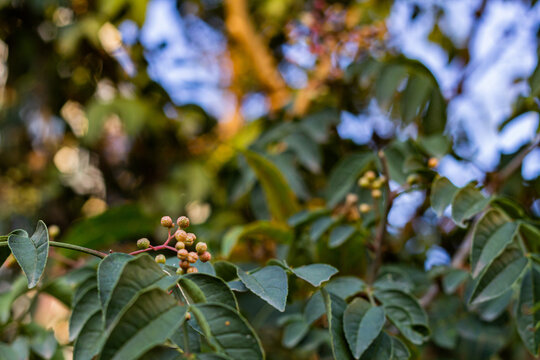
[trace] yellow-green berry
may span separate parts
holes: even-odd
[[[371,186],[371,181],[364,176],[359,179],[358,184],[360,187],[367,188]]]
[[[416,174],[412,174],[408,176],[406,180],[409,185],[412,185],[418,183],[420,179],[418,175]]]
[[[140,249],[145,249],[149,248],[150,244],[150,241],[146,238],[142,238],[138,240],[137,241],[137,247]]]
[[[205,252],[199,256],[199,258],[201,261],[202,262],[207,262],[211,260],[211,256],[210,252],[207,251]]]
[[[376,177],[376,173],[374,171],[370,170],[368,170],[364,175],[364,177],[370,181],[373,181]]]
[[[163,216],[161,219],[161,225],[164,227],[168,228],[172,228],[173,226],[173,222],[170,216]]]
[[[200,242],[196,244],[196,250],[198,254],[201,254],[207,251],[207,244],[203,242]]]
[[[362,213],[366,213],[370,211],[371,210],[371,206],[370,205],[366,203],[363,203],[359,205],[359,211]]]
[[[188,227],[189,227],[190,222],[188,217],[184,216],[180,216],[177,220],[177,223],[180,228],[184,229]]]
[[[184,241],[187,246],[192,246],[196,239],[196,235],[192,233],[187,233],[187,235],[185,241]]]
[[[187,233],[183,230],[182,229],[178,229],[174,234],[175,239],[179,242],[183,242],[185,241],[187,237]]]
[[[50,237],[53,238],[57,237],[60,233],[60,228],[56,225],[52,225],[48,227],[48,232]]]
[[[184,270],[183,269],[179,267],[176,271],[177,276],[178,275],[182,275],[184,274]]]
[[[434,157],[430,157],[432,158],[429,158],[428,162],[428,166],[429,168],[433,168],[437,167],[438,163],[438,159]]]
[[[183,242],[179,241],[175,244],[175,246],[176,250],[180,250],[185,249],[185,244]]]
[[[167,263],[166,262],[166,259],[164,255],[160,254],[155,257],[155,259],[156,263],[163,264]]]
[[[373,189],[375,190],[372,190],[371,194],[374,199],[377,199],[381,197],[382,196],[382,192],[378,189]]]
[[[199,257],[197,253],[195,252],[189,252],[188,257],[187,255],[187,260],[191,263],[195,263],[198,259]]]
[[[182,260],[186,260],[188,256],[189,252],[185,249],[179,249],[177,253],[177,257]]]
[[[187,321],[191,319],[191,314],[188,312],[186,312],[185,315],[185,320]]]

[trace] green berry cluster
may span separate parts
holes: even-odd
[[[382,193],[380,189],[385,183],[387,181],[386,177],[382,175],[378,176],[373,170],[367,170],[358,181],[358,185],[363,188],[371,189],[371,194],[374,199],[377,199],[381,197]],[[365,206],[363,212],[370,211]]]

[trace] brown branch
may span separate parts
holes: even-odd
[[[232,39],[238,43],[250,60],[254,68],[256,76],[262,85],[268,91],[272,110],[279,109],[285,104],[289,97],[289,93],[285,83],[277,69],[274,58],[266,45],[263,37],[258,34],[249,14],[247,0],[225,0],[226,22],[226,27]]]
[[[378,152],[378,156],[381,162],[382,168],[382,172],[386,179],[384,185],[386,192],[386,200],[382,215],[377,228],[373,246],[375,252],[375,256],[367,275],[368,277],[368,283],[372,283],[375,279],[382,262],[382,250],[384,246],[384,240],[386,233],[386,229],[388,221],[388,215],[392,206],[396,194],[391,191],[389,184],[389,170],[387,161],[384,153],[382,150]]]

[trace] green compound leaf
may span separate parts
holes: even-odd
[[[27,278],[28,282],[28,288],[35,287],[43,275],[48,256],[49,244],[49,237],[47,228],[44,222],[39,219],[35,232],[30,238],[23,232],[15,232],[8,236],[8,245],[15,258],[21,267]]]
[[[138,296],[135,302],[128,308],[115,325],[107,339],[102,350],[100,358],[102,360],[114,359],[114,360],[135,359],[142,355],[149,349],[162,343],[171,336],[174,331],[184,321],[185,307],[178,306],[176,300],[161,289],[154,288],[150,288]]]
[[[352,353],[355,359],[359,359],[373,342],[379,335],[385,323],[385,317],[384,310],[380,307],[375,307],[371,305],[366,301],[360,298],[356,298],[346,308],[343,319],[345,336],[347,340]]]
[[[540,320],[540,311],[534,307],[540,305],[540,270],[537,265],[531,263],[526,272],[522,280],[516,311],[517,328],[520,336],[527,348],[534,356],[538,356],[540,345],[540,332],[536,327]]]
[[[255,273],[250,274],[238,268],[237,270],[238,276],[245,286],[256,295],[278,310],[283,312],[285,309],[288,291],[288,281],[286,272],[279,266],[272,265],[263,268]]]
[[[325,264],[311,264],[292,269],[292,270],[295,275],[308,282],[312,285],[316,287],[320,286],[323,282],[327,281],[334,275],[339,271],[332,266]]]
[[[501,295],[511,287],[517,280],[527,264],[527,258],[523,256],[522,251],[516,247],[508,247],[505,251],[492,262],[479,276],[469,301],[472,304],[480,303],[497,297]]]
[[[329,242],[328,246],[331,248],[335,248],[338,247],[344,243],[350,238],[352,237],[356,230],[353,226],[349,225],[341,225],[334,228],[331,232],[329,238]]]
[[[369,348],[365,351],[360,360],[389,360],[394,359],[393,354],[393,346],[392,339],[389,335],[382,331],[377,338],[373,341]]]
[[[213,303],[193,304],[188,311],[192,312],[210,345],[214,350],[227,355],[233,359],[252,360],[260,360],[265,358],[264,351],[258,337],[255,332],[247,322],[237,311],[225,305]]]
[[[233,308],[238,309],[238,305],[235,296],[227,284],[220,278],[206,274],[198,273],[188,274],[180,278],[180,285],[186,294],[188,296],[196,303],[214,302],[224,304]]]
[[[466,186],[458,190],[452,200],[452,218],[457,225],[461,227],[465,227],[464,221],[469,219],[480,212],[489,204],[490,200],[489,198],[485,198],[482,194],[479,189],[478,190],[472,182]]]
[[[505,215],[496,210],[488,210],[482,217],[477,224],[474,230],[471,254],[472,275],[475,279],[484,268],[490,265],[496,257],[500,255],[517,234],[518,226],[515,222],[509,222]]]
[[[343,327],[343,315],[348,303],[344,300],[333,294],[321,289],[322,296],[324,300],[329,327],[332,352],[335,359],[345,360],[349,359],[353,359],[353,357],[348,346]]]
[[[443,215],[444,210],[450,205],[454,196],[459,189],[450,182],[447,178],[443,177],[437,177],[434,181],[432,186],[430,198],[431,206],[436,213],[439,217]]]
[[[69,340],[72,341],[78,337],[82,329],[88,320],[96,313],[100,313],[101,305],[99,301],[99,298],[96,279],[86,280],[94,285],[89,288],[81,287],[78,289],[83,289],[84,293],[77,302],[74,302],[72,311],[69,322]]]
[[[388,318],[408,340],[417,345],[421,345],[425,341],[429,335],[429,331],[426,314],[416,299],[410,295],[400,290],[391,289],[385,290],[377,290],[374,295],[382,304]]]
[[[79,360],[91,360],[99,351],[103,333],[103,317],[101,311],[98,311],[91,316],[85,323],[75,341],[73,351],[73,358]]]

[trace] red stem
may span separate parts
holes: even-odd
[[[136,255],[140,253],[151,251],[157,251],[165,249],[171,250],[175,252],[177,252],[177,251],[174,247],[168,246],[169,242],[172,240],[173,236],[171,236],[170,231],[169,229],[169,235],[165,243],[161,245],[155,246],[150,245],[148,249],[143,249],[131,252],[129,255]]]

